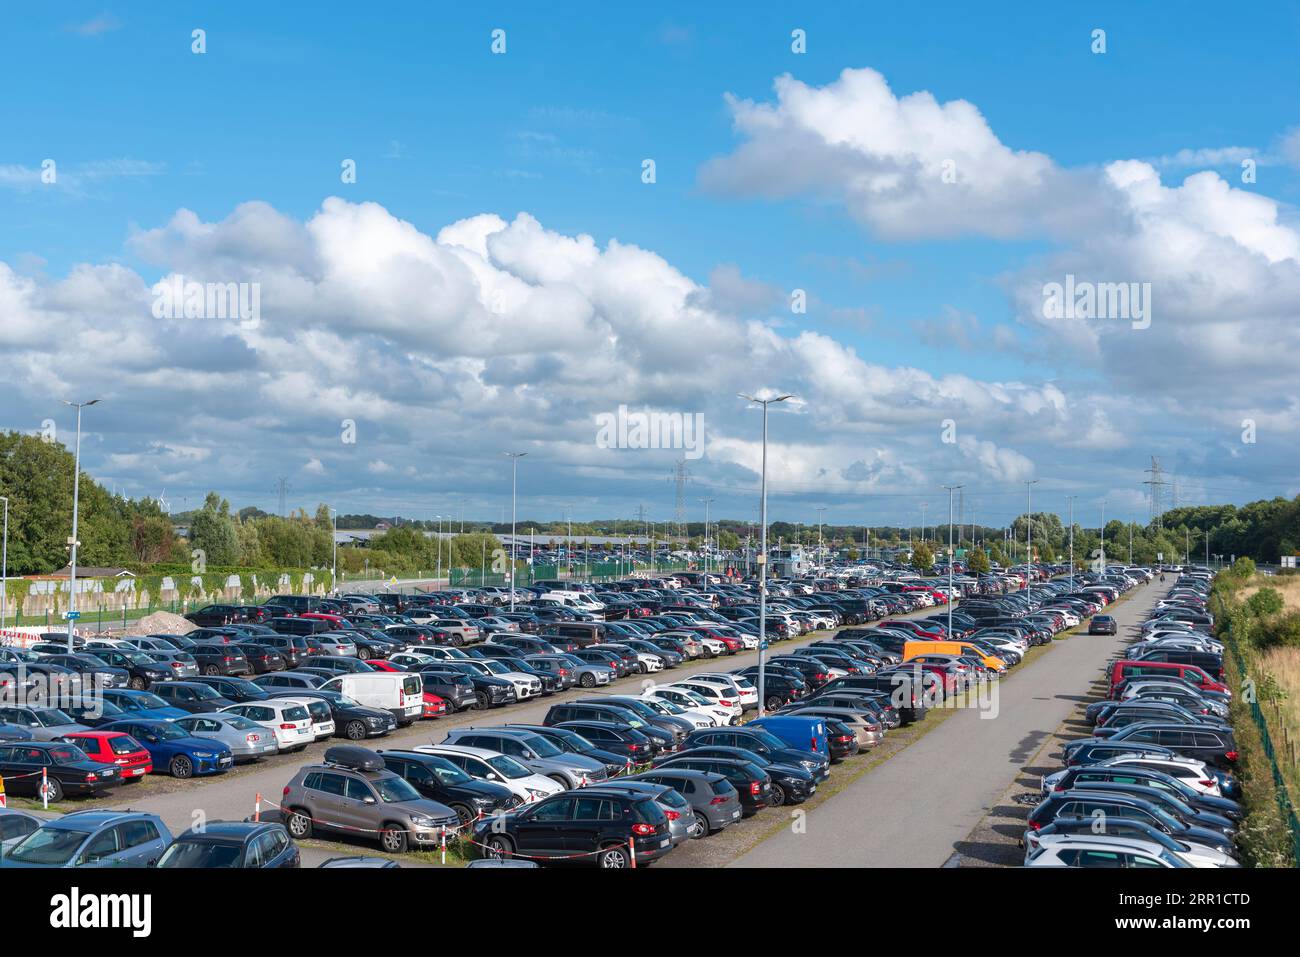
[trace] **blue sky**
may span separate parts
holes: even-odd
[[[736,151],[738,138],[724,95],[771,104],[774,80],[786,72],[810,88],[827,87],[849,67],[877,70],[897,97],[926,90],[939,102],[969,100],[1006,148],[1042,152],[1064,170],[1095,169],[1114,160],[1163,158],[1179,151],[1244,147],[1265,158],[1298,122],[1295,59],[1300,10],[1278,4],[1253,7],[1250,17],[1218,5],[1090,4],[1086,10],[1034,3],[1000,5],[996,14],[964,4],[843,4],[812,12],[797,4],[659,4],[648,6],[499,4],[480,12],[424,3],[386,3],[382,17],[365,5],[168,4],[70,4],[11,13],[0,41],[0,74],[8,90],[0,169],[31,170],[51,156],[75,188],[0,187],[0,262],[54,283],[82,264],[120,263],[152,284],[170,264],[145,261],[128,237],[164,226],[182,207],[218,224],[242,203],[259,200],[300,223],[312,219],[328,195],[377,204],[430,236],[451,222],[489,212],[509,221],[524,211],[553,232],[650,249],[701,286],[722,265],[778,290],[807,289],[814,302],[802,324],[883,367],[1114,392],[1105,361],[1081,365],[1070,348],[1031,348],[1040,331],[1020,321],[1007,277],[1072,245],[1072,235],[1035,230],[1017,236],[945,235],[900,238],[866,226],[834,195],[731,196],[700,183],[703,164]],[[1133,441],[1121,454],[1135,484],[1149,454],[1163,454],[1200,470],[1207,500],[1285,492],[1286,459],[1213,469],[1196,455],[1198,424],[1145,395],[1167,447]],[[914,326],[950,314],[976,317],[982,342],[976,349],[940,348]],[[1287,223],[1300,185],[1294,166],[1261,160],[1259,191],[1276,203]],[[575,507],[602,515],[659,488],[629,476],[628,493],[588,488]],[[137,495],[162,480],[222,482],[160,467],[120,467],[114,476]],[[1037,471],[1067,487],[1093,459],[1075,449],[1050,464],[1031,454]],[[1237,161],[1157,165],[1167,188],[1207,168],[1235,182]],[[385,491],[340,476],[331,494],[365,498]],[[27,388],[15,397],[16,426],[42,402]],[[562,508],[564,469],[557,465],[545,508]],[[989,333],[1001,325],[1026,349],[992,347]],[[493,28],[506,29],[507,54],[495,57],[488,49]],[[358,183],[340,185],[339,163],[356,159]],[[190,53],[190,30],[206,29],[208,53]],[[807,54],[790,52],[790,31],[807,30]],[[1089,33],[1106,29],[1107,53],[1091,53]],[[805,511],[813,499],[792,486],[788,507]],[[641,161],[655,159],[657,183],[640,183]],[[233,481],[232,498],[267,494]],[[846,519],[856,506],[850,494],[840,505]],[[413,501],[413,491],[393,491],[394,501]]]

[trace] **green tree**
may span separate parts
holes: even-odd
[[[1251,558],[1243,556],[1237,559],[1232,567],[1232,573],[1238,580],[1245,581],[1256,575],[1256,567],[1255,563]]]
[[[193,549],[202,551],[204,560],[208,566],[235,566],[240,560],[240,544],[234,521],[231,517],[229,503],[214,492],[209,492],[201,509],[195,512],[190,522],[190,542]]]
[[[736,550],[740,548],[740,542],[739,538],[734,532],[727,530],[719,530],[716,535],[716,541],[719,548],[723,550],[732,551]]]
[[[1268,617],[1280,613],[1284,607],[1284,601],[1281,594],[1277,589],[1270,587],[1263,587],[1248,598],[1246,604],[1251,612],[1258,617]]]
[[[984,574],[989,572],[991,567],[988,555],[983,549],[977,549],[968,554],[967,569],[971,574]]]
[[[922,541],[915,544],[912,553],[911,564],[914,569],[924,574],[932,570],[934,563],[934,555],[927,542]]]

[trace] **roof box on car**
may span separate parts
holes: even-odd
[[[386,766],[382,757],[370,750],[362,747],[349,745],[338,745],[328,748],[325,752],[324,759],[326,763],[361,771],[379,771],[384,770]]]

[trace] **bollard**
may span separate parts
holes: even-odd
[[[445,825],[441,827],[440,844],[440,859],[442,864],[446,865],[446,827]]]
[[[253,818],[254,822],[260,822],[261,803],[262,797],[259,791],[255,797],[255,809]]]
[[[43,809],[48,810],[48,785],[47,768],[42,768],[41,774],[42,778],[41,785],[41,792]]]
[[[636,869],[636,862],[635,839],[634,837],[629,840],[630,869]]]

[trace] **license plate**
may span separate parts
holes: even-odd
[[[139,768],[133,769],[124,773],[135,776],[138,775],[142,775],[144,772],[143,768]]]
[[[741,815],[741,811],[738,809],[732,812],[733,819],[739,818]]]
[[[670,839],[665,839],[660,842],[659,847],[667,847],[671,843]]]
[[[229,756],[226,756],[219,759],[219,765],[227,765],[232,763],[233,758]]]

